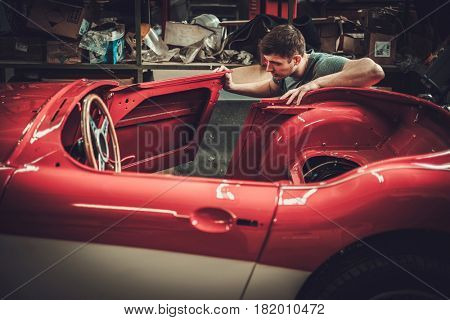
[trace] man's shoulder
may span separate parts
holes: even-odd
[[[340,56],[327,53],[319,52],[315,52],[310,54],[310,58],[311,58],[313,64],[316,68],[319,67],[319,68],[323,67],[327,68],[331,66],[334,68],[342,69],[342,68],[347,61],[350,61],[347,58]]]
[[[312,51],[309,55],[310,59],[317,62],[327,60],[332,60],[347,61],[348,59],[344,57],[328,53],[322,52],[318,52]]]
[[[347,58],[327,53],[319,52],[313,52],[309,54],[311,61],[311,69],[313,73],[313,79],[341,71],[348,60]]]

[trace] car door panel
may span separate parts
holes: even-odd
[[[277,186],[272,184],[231,182],[222,180],[128,173],[114,174],[80,170],[76,176],[64,175],[64,169],[43,167],[36,171],[20,172],[14,175],[4,197],[2,208],[0,232],[35,238],[55,239],[83,243],[103,244],[111,247],[148,249],[157,252],[188,254],[192,265],[197,257],[203,271],[212,275],[206,287],[214,283],[221,286],[222,276],[242,278],[244,268],[247,278],[263,246],[276,206]],[[239,273],[232,266],[224,273],[223,269],[213,271],[203,262],[223,259],[237,262]],[[202,224],[226,224],[226,228],[201,228]],[[187,277],[200,271],[196,269],[183,269],[182,274]],[[239,285],[231,290],[235,293],[242,292],[244,284],[238,281]],[[171,274],[162,273],[154,276],[160,282]],[[182,259],[176,259],[182,268]],[[27,202],[21,202],[21,198],[26,198]]]
[[[152,172],[160,171],[179,164],[193,160],[197,148],[204,130],[202,125],[207,123],[209,119],[222,87],[222,79],[223,73],[213,73],[199,76],[194,79],[175,79],[154,83],[146,83],[133,86],[120,87],[112,89],[108,101],[108,105],[117,130],[118,139],[121,146],[121,151],[123,158],[133,158],[123,169],[127,171]]]

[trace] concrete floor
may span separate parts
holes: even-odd
[[[207,177],[222,177],[226,172],[229,161],[231,158],[242,125],[249,112],[251,104],[259,101],[260,99],[230,93],[222,90],[218,101],[214,109],[199,150],[194,160],[188,163],[178,166],[175,174],[180,175],[187,175]]]

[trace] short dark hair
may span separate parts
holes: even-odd
[[[305,42],[304,38],[302,34],[298,29],[291,25],[278,25],[272,29],[269,33],[265,35],[259,45],[260,50],[263,55],[270,55],[275,54],[285,58],[291,59],[294,55],[298,54],[303,56],[305,51]]]

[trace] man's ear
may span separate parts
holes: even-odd
[[[293,59],[295,65],[296,63],[296,65],[300,64],[302,57],[303,56],[296,54],[298,55],[294,55],[292,59]]]

